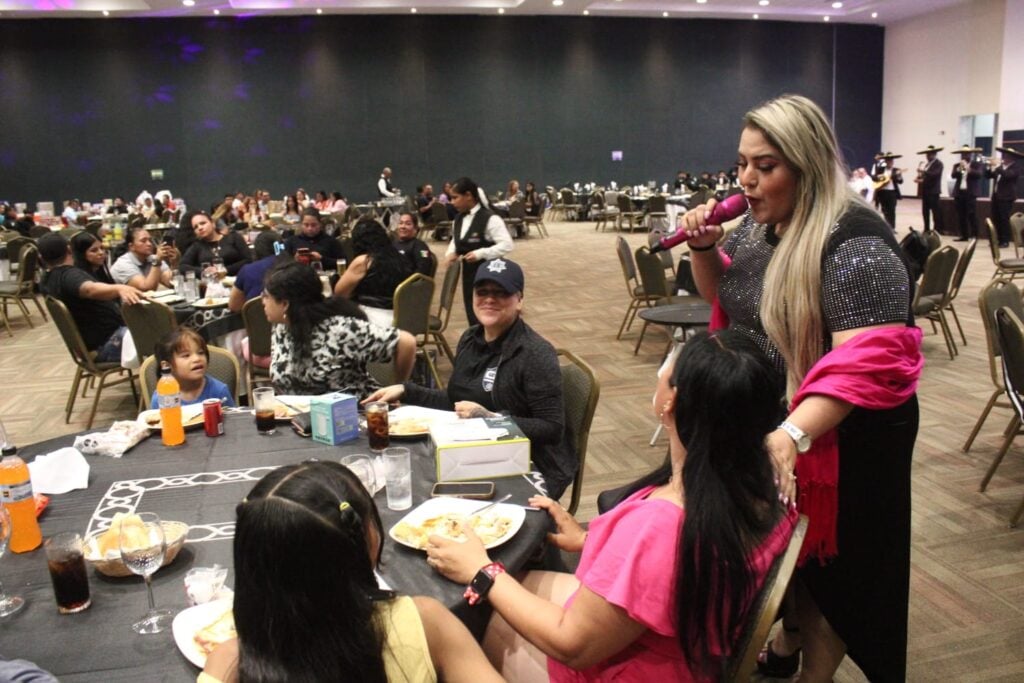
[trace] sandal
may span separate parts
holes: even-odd
[[[790,678],[796,674],[800,665],[801,647],[797,649],[788,656],[777,655],[772,648],[773,641],[769,641],[759,654],[757,660],[757,669],[761,675],[772,678]],[[798,632],[798,629],[786,629],[787,632]]]

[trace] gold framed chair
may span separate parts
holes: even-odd
[[[117,362],[100,362],[95,360],[95,352],[89,351],[82,338],[78,327],[65,305],[57,299],[47,295],[46,305],[76,366],[76,371],[65,409],[66,417],[65,423],[69,423],[81,382],[84,378],[87,384],[83,387],[83,399],[89,383],[95,384],[95,392],[86,428],[92,428],[102,390],[128,381],[137,404],[140,398],[134,382],[135,377],[131,370],[124,368]],[[120,375],[115,381],[107,381],[112,375]]]
[[[1020,258],[1002,258],[1000,251],[998,237],[996,229],[991,219],[986,217],[986,224],[989,236],[989,244],[995,271],[992,278],[1003,276],[1008,276],[1011,280],[1020,274],[1024,274],[1024,259]]]
[[[954,306],[954,300],[957,298],[967,271],[976,249],[977,238],[972,238],[960,255],[952,279],[946,305],[944,306],[944,310],[948,310],[953,317],[961,337],[964,346],[968,345],[965,335]]]
[[[455,298],[455,294],[460,280],[461,270],[461,261],[456,261],[449,264],[445,273],[440,292],[438,309],[436,315],[431,315],[429,321],[429,333],[424,345],[434,345],[445,354],[451,364],[454,365],[454,354],[443,333],[447,328]]]
[[[236,406],[239,405],[238,387],[241,375],[240,365],[237,358],[228,350],[217,346],[207,345],[210,357],[207,370],[207,374],[225,383],[230,391]],[[143,362],[139,370],[139,375],[142,403],[145,408],[149,406],[149,400],[155,390],[158,377],[158,369],[156,355],[150,355]]]
[[[630,197],[624,193],[619,193],[617,200],[618,205],[617,220],[617,228],[623,231],[625,223],[631,233],[635,229],[645,229],[643,222],[643,212],[636,210]]]
[[[393,326],[411,334],[416,338],[417,350],[422,356],[438,387],[443,388],[443,384],[434,363],[426,349],[427,340],[430,335],[430,309],[436,284],[433,279],[419,273],[415,273],[396,287],[393,297]]]
[[[659,297],[647,295],[639,281],[635,261],[626,240],[620,236],[616,238],[616,250],[630,299],[626,312],[615,339],[621,339],[623,332],[629,330],[641,305],[649,306]]]
[[[246,364],[247,377],[250,396],[253,389],[260,384],[270,384],[271,380],[269,368],[258,367],[251,361],[254,356],[270,357],[271,353],[271,325],[267,319],[260,297],[255,297],[245,302],[242,309],[243,322],[248,336],[249,352],[249,360]]]
[[[155,347],[161,338],[176,328],[178,324],[173,309],[160,302],[144,300],[137,304],[122,307],[122,316],[131,334],[139,359],[143,360],[155,353]]]
[[[600,384],[591,367],[584,361],[566,349],[556,349],[558,357],[569,362],[560,365],[566,423],[571,429],[573,444],[578,460],[578,470],[573,481],[570,503],[566,508],[570,514],[575,514],[579,504],[581,496],[589,434],[600,396]]]
[[[945,315],[945,310],[949,303],[949,296],[952,281],[959,257],[957,250],[950,246],[946,246],[932,252],[928,257],[921,280],[916,292],[912,308],[915,318],[924,317],[932,323],[933,331],[939,323],[951,361],[958,352]]]
[[[774,562],[755,601],[751,607],[747,622],[742,631],[733,655],[726,661],[722,679],[734,683],[749,683],[754,672],[758,655],[767,638],[792,576],[806,533],[808,518],[804,515],[800,515],[786,550]]]
[[[48,319],[35,290],[36,280],[39,264],[38,251],[32,241],[21,246],[18,258],[18,266],[17,279],[12,282],[6,282],[0,283],[0,304],[3,310],[2,314],[6,325],[8,320],[7,306],[11,301],[18,306],[30,328],[34,328],[29,311],[24,302],[29,299],[35,304],[45,323]],[[8,333],[10,329],[8,324]]]
[[[449,219],[446,205],[439,202],[435,202],[431,209],[431,216],[433,225],[432,238],[438,241],[447,241],[451,236],[451,232],[453,228],[453,220]]]
[[[644,295],[648,306],[658,306],[672,304],[699,304],[706,305],[702,298],[697,296],[673,295],[670,290],[664,267],[661,260],[657,254],[651,254],[647,247],[640,247],[635,252],[636,265]],[[649,323],[645,321],[634,350],[635,356],[638,352]],[[671,341],[671,331],[669,335]]]
[[[559,206],[564,215],[565,220],[576,220],[582,207],[576,200],[575,192],[568,188],[564,188],[560,190],[560,202]]]
[[[525,221],[526,215],[525,205],[522,200],[517,200],[510,202],[508,211],[509,217],[505,221],[507,227],[512,236],[524,238],[529,236],[528,226]]]

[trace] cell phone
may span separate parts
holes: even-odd
[[[168,231],[163,235],[162,243],[166,245],[174,245],[174,235]]]
[[[431,497],[454,497],[481,500],[491,500],[494,496],[494,482],[436,482],[431,493]]]

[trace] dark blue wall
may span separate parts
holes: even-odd
[[[809,95],[833,115],[851,165],[865,165],[880,143],[883,28],[878,27],[749,21],[459,16],[334,16],[147,20],[5,21],[0,24],[0,198],[33,202],[76,196],[91,199],[165,188],[204,206],[227,191],[267,187],[277,197],[301,184],[308,190],[340,190],[354,200],[370,198],[381,167],[390,164],[402,189],[467,174],[494,191],[513,177],[557,185],[573,181],[665,182],[683,168],[693,171],[726,168],[734,159],[741,117],[753,104],[787,91]],[[164,181],[150,181],[152,168],[164,169]],[[623,150],[623,162],[611,162],[611,150]]]

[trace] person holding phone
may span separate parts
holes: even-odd
[[[144,226],[128,227],[125,237],[126,252],[116,260],[111,268],[111,275],[116,283],[129,285],[143,291],[157,290],[161,285],[169,287],[173,276],[173,269],[178,263],[178,251],[170,244],[155,245],[149,232]]]

